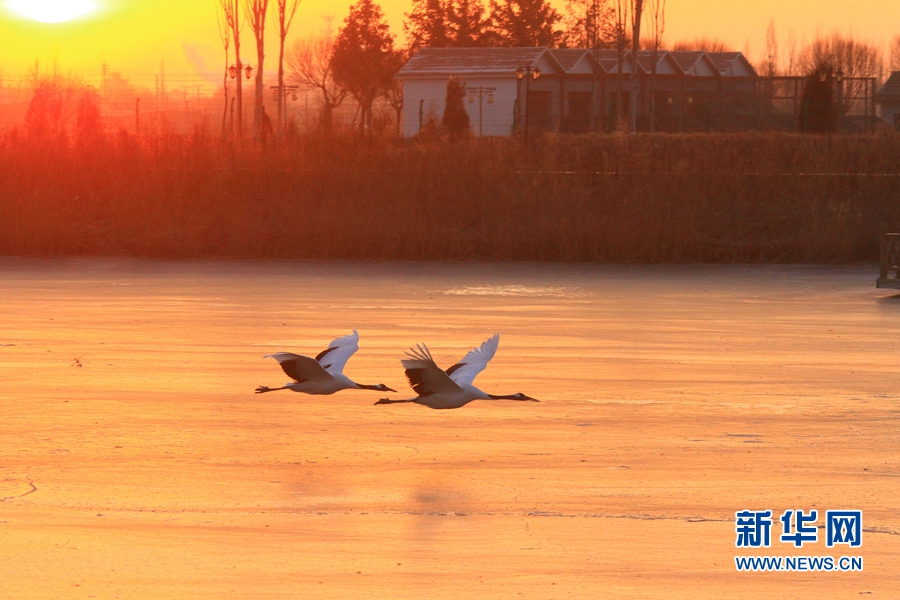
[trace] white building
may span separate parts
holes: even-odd
[[[520,97],[525,97],[523,90],[539,83],[533,79],[533,73],[548,74],[559,72],[562,68],[546,48],[420,48],[394,77],[403,82],[403,106],[402,131],[404,136],[414,136],[431,120],[440,124],[444,110],[447,84],[450,77],[462,80],[469,92],[466,105],[472,131],[476,134],[495,136],[507,136],[513,134]],[[517,70],[531,74],[530,78],[518,79]]]
[[[628,116],[631,109],[631,72],[637,68],[638,86],[638,128],[663,130],[684,131],[731,127],[733,109],[757,92],[755,70],[739,52],[657,52],[655,70],[651,51],[640,51],[636,62],[630,52],[625,52],[620,71],[618,50],[604,50],[528,48],[426,48],[418,50],[395,76],[403,85],[402,131],[404,136],[414,136],[431,121],[439,125],[443,115],[448,79],[454,78],[464,82],[468,91],[466,107],[474,135],[506,136],[533,130],[576,132],[616,128],[616,116]]]

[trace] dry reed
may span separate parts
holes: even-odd
[[[125,133],[74,140],[64,137],[34,139],[13,130],[0,137],[0,255],[93,255],[179,258],[248,257],[347,259],[596,261],[607,262],[843,262],[876,259],[879,233],[900,224],[900,137],[893,134],[860,137],[769,134],[545,136],[526,146],[514,139],[471,139],[452,143],[386,140],[367,142],[341,136],[292,138],[264,149],[224,144],[202,128],[190,135],[135,136]]]

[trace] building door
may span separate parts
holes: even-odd
[[[537,91],[529,90],[526,107],[526,112],[527,126],[531,129],[549,129],[551,124],[551,115],[552,93],[548,91]]]
[[[573,133],[583,133],[588,131],[590,127],[591,115],[591,106],[592,96],[591,92],[569,92],[569,98],[568,113],[563,122],[563,131]]]

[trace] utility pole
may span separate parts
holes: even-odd
[[[163,114],[165,114],[167,107],[167,100],[165,88],[164,69],[164,62],[165,61],[161,60],[159,82],[159,90],[160,98],[162,105]]]
[[[479,123],[478,127],[479,131],[479,137],[483,137],[483,102],[484,98],[487,98],[489,104],[493,104],[493,92],[497,89],[494,87],[488,87],[478,86],[465,88],[469,95],[469,103],[474,103],[474,98],[477,97],[479,104]],[[420,130],[421,128],[421,102],[425,102],[420,100]]]
[[[323,14],[321,17],[325,24],[320,30],[322,34],[326,39],[326,40],[331,41],[333,34],[333,25],[334,15],[329,13],[330,14]]]

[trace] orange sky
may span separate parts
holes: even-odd
[[[101,65],[105,60],[111,71],[119,71],[132,81],[152,87],[164,60],[167,80],[174,85],[192,85],[218,79],[222,66],[222,52],[216,31],[215,0],[94,0],[100,8],[89,17],[60,24],[44,24],[18,16],[8,8],[8,0],[0,0],[0,72],[5,81],[13,82],[26,75],[37,57],[43,66],[57,65],[63,73],[73,71],[90,82],[99,80]],[[900,31],[900,0],[869,0],[864,3],[840,2],[833,0],[763,0],[729,3],[713,0],[668,0],[666,37],[668,41],[704,35],[721,38],[742,51],[749,42],[750,58],[757,59],[763,48],[765,31],[770,20],[774,18],[781,44],[792,29],[800,42],[813,36],[817,30],[829,31],[836,28],[884,46]],[[322,15],[333,13],[335,27],[340,27],[351,1],[303,0],[296,22],[295,36],[306,35],[323,27]],[[403,14],[410,9],[411,0],[383,0],[382,5],[395,33],[402,33]],[[275,66],[276,47],[273,43],[267,52],[267,71]],[[242,48],[254,55],[253,43],[248,32]],[[555,0],[558,8],[566,6],[564,0]]]

